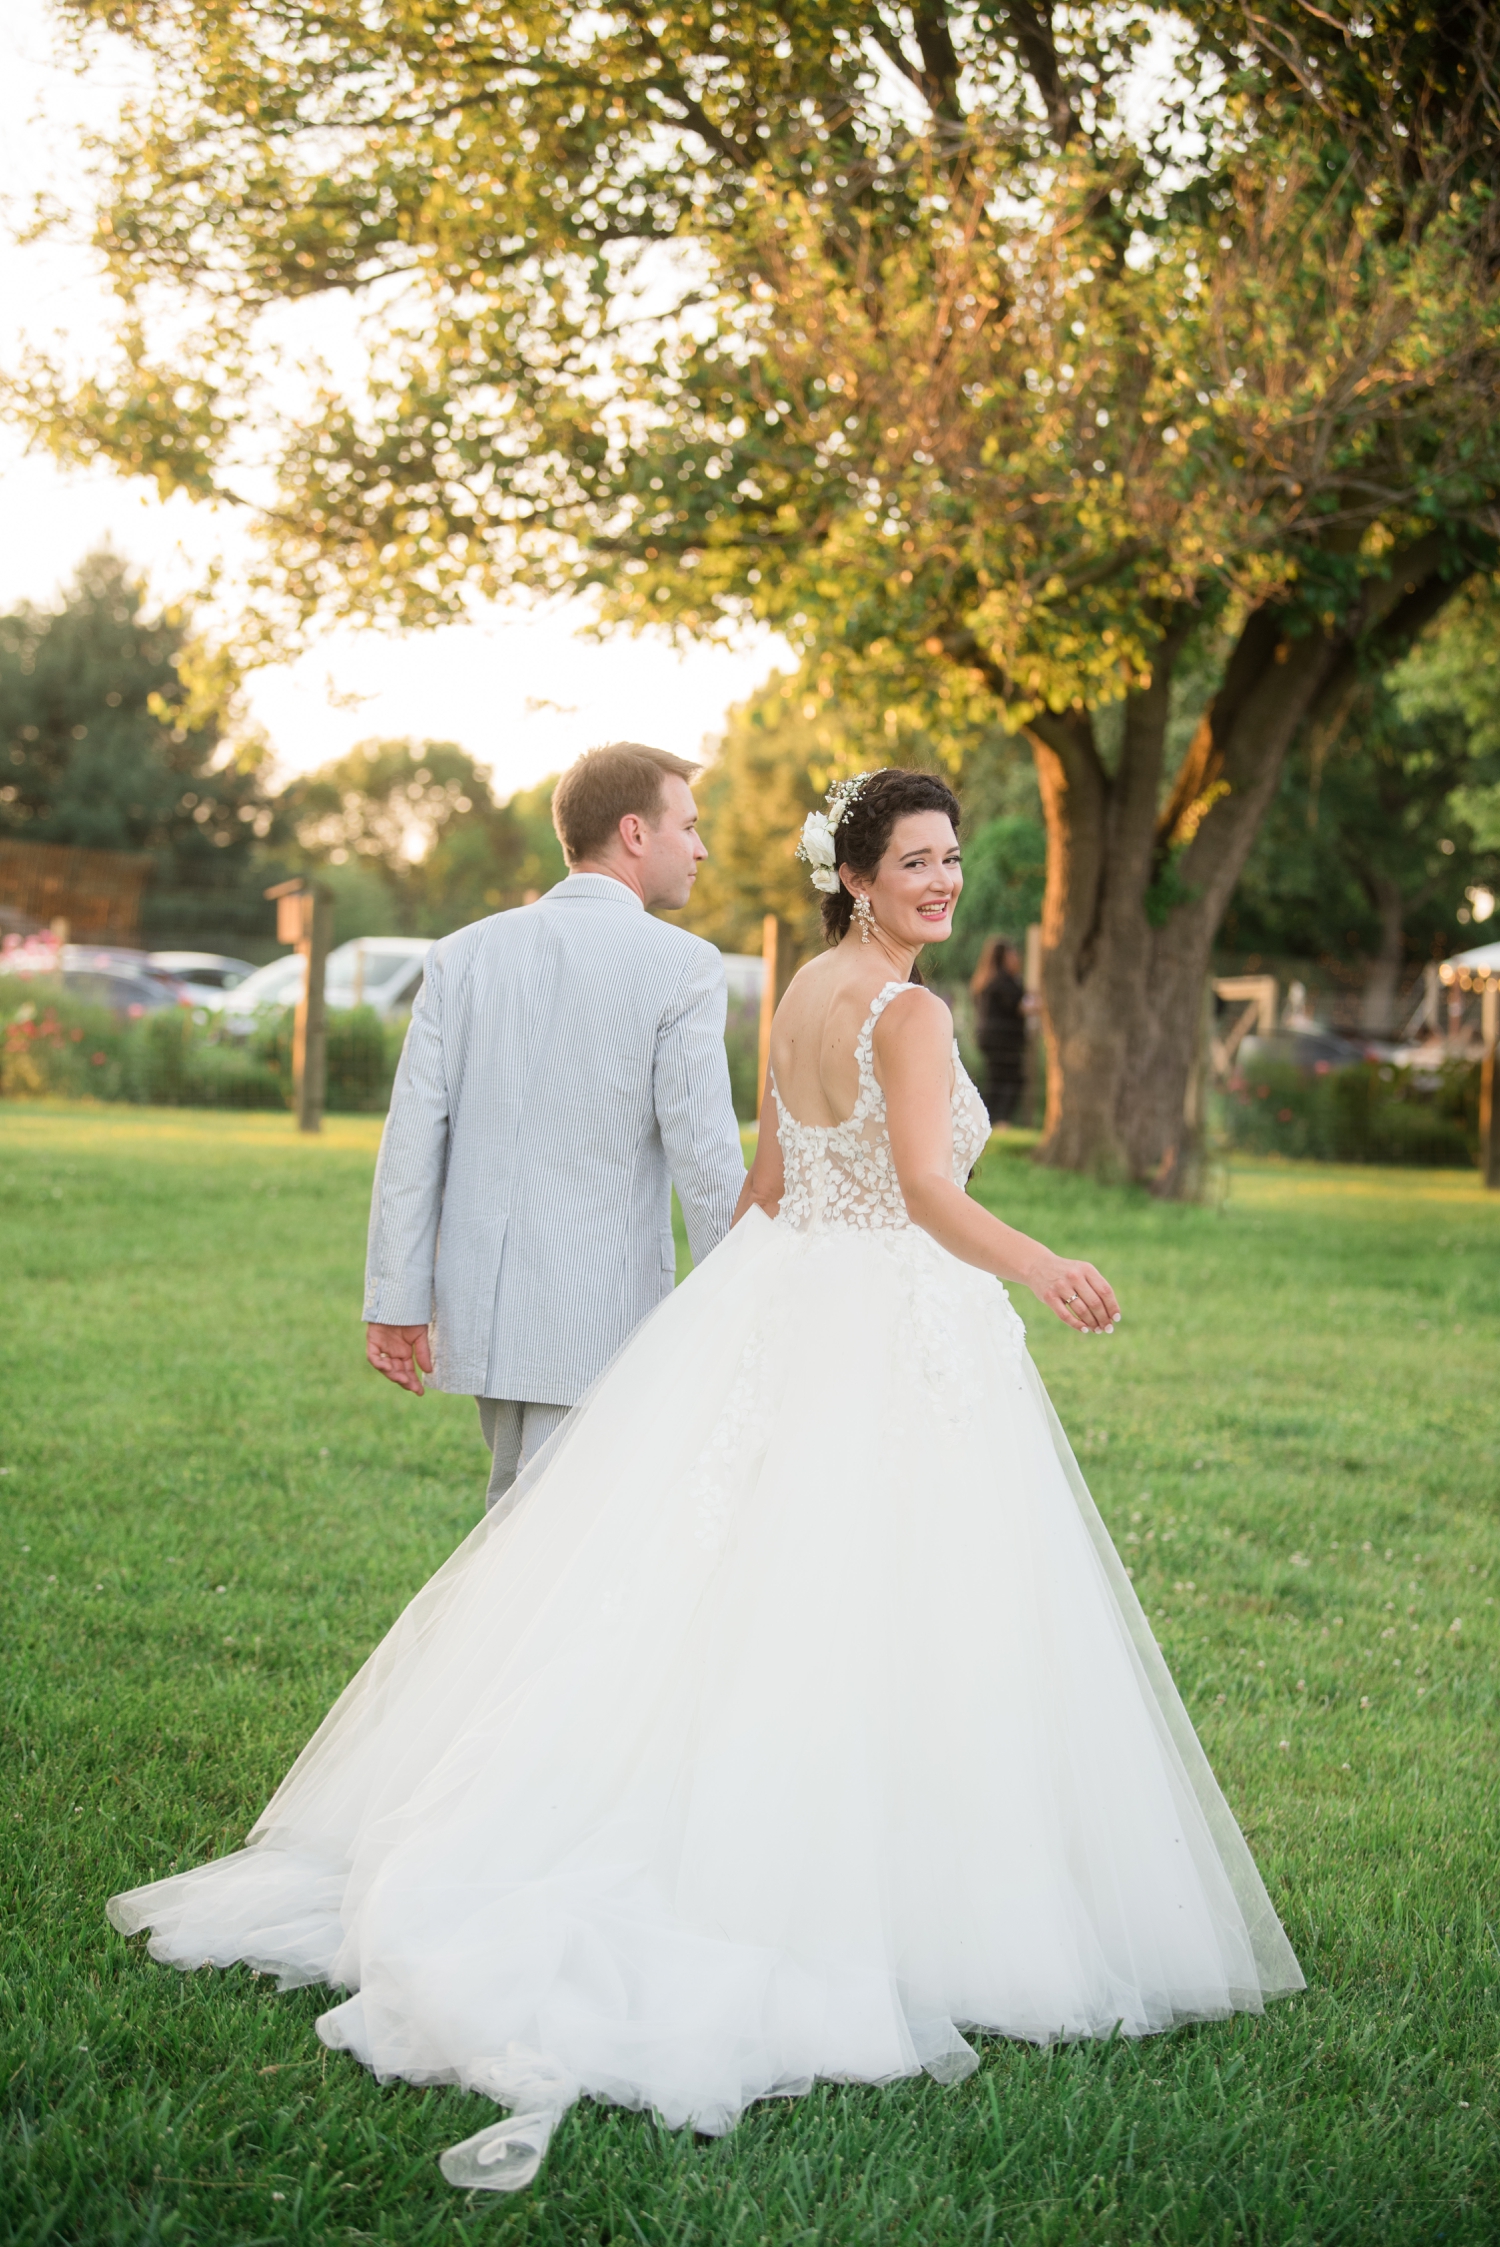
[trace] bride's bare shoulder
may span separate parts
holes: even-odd
[[[952,1015],[946,1004],[935,992],[919,985],[899,993],[899,1003],[887,1003],[876,1022],[872,1039],[876,1056],[911,1053],[915,1056],[949,1052],[953,1035]]]
[[[878,1019],[876,1035],[899,1035],[912,1028],[952,1030],[952,1014],[946,1002],[927,986],[914,983],[892,994],[893,999],[899,996],[900,1004],[887,1003]]]

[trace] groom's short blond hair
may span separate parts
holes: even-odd
[[[569,866],[600,853],[616,838],[621,819],[630,814],[652,822],[661,814],[665,779],[672,774],[690,782],[702,767],[662,750],[631,742],[619,742],[587,751],[560,778],[552,799],[552,820]]]

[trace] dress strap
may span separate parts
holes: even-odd
[[[868,1100],[879,1096],[879,1087],[873,1071],[873,1033],[876,1022],[892,1000],[904,991],[923,987],[906,980],[892,980],[883,986],[876,996],[856,1040],[855,1054],[860,1087],[859,1114],[866,1112]]]

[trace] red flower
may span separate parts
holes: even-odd
[[[1277,1119],[1279,1122],[1286,1123],[1293,1120],[1293,1111],[1289,1108],[1283,1108],[1277,1112]]]
[[[95,1066],[104,1065],[107,1057],[103,1052],[96,1052],[90,1056],[91,1064]]]

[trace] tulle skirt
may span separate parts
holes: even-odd
[[[952,2080],[976,2065],[966,2027],[1034,2041],[1151,2032],[1249,2009],[1303,1984],[1297,1964],[1036,1375],[1006,1291],[916,1231],[796,1230],[755,1211],[638,1332],[520,1482],[505,1514],[486,1518],[414,1600],[348,1687],[236,1854],[112,1899],[110,1919],[178,1967],[246,1960],[290,1985],[324,1981],[353,1993],[319,2020],[319,2035],[385,2077],[467,2084],[517,2113],[443,2159],[454,2182],[506,2187],[528,2181],[557,2115],[581,2092],[722,2133],[751,2101],[829,2078],[878,2083],[924,2070]]]

